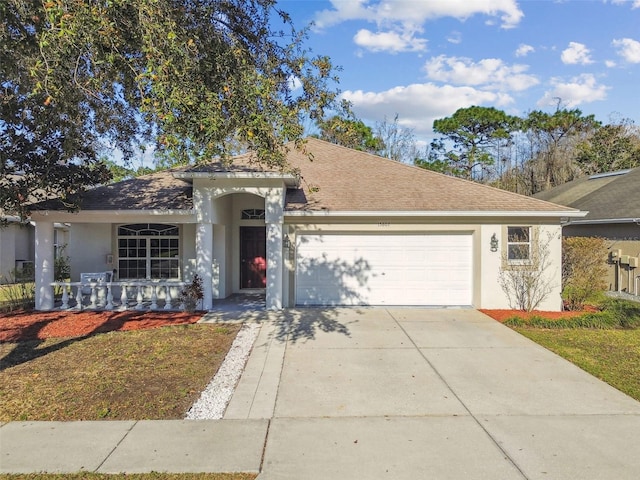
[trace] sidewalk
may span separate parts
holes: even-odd
[[[73,472],[81,470],[109,473],[162,471],[179,472],[260,472],[259,479],[417,479],[597,479],[636,480],[640,471],[640,403],[591,376],[552,353],[476,311],[462,309],[358,308],[350,309],[306,309],[286,311],[263,325],[223,421],[55,422],[8,423],[0,427],[0,472]]]

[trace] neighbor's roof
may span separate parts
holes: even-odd
[[[300,173],[299,188],[288,188],[285,209],[290,212],[534,212],[553,214],[578,213],[573,209],[562,206],[404,164],[374,155],[340,146],[310,137],[305,146],[306,153],[298,151],[292,145],[288,157],[289,164]],[[279,173],[272,169],[266,169],[253,162],[251,153],[234,157],[230,168],[218,163],[180,168],[152,174],[97,188],[87,193],[82,204],[82,210],[193,209],[192,188],[189,176],[209,175],[213,177],[229,175],[268,172],[272,174]],[[292,176],[283,174],[283,178]]]
[[[581,222],[623,219],[635,219],[640,218],[640,168],[635,168],[580,178],[549,190],[535,195],[536,198],[552,202],[590,212]]]

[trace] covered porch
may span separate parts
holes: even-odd
[[[181,308],[179,298],[181,290],[198,274],[203,284],[203,296],[199,309],[212,310],[216,301],[241,293],[264,293],[266,309],[280,309],[287,304],[284,268],[287,245],[283,240],[283,211],[287,184],[296,181],[292,176],[267,174],[263,175],[221,174],[179,172],[174,176],[193,184],[192,209],[103,210],[87,209],[74,213],[52,210],[36,211],[32,216],[35,226],[35,298],[37,310],[68,309],[105,309],[172,310]],[[69,225],[69,243],[66,248],[72,278],[56,281],[53,226],[58,221]],[[104,276],[95,279],[95,272]],[[53,290],[59,291],[57,299]]]

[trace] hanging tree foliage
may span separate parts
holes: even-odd
[[[290,141],[301,142],[304,118],[320,118],[337,94],[330,87],[336,73],[328,57],[313,56],[302,47],[306,32],[295,30],[288,15],[275,7],[275,0],[116,0],[100,1],[74,0],[7,0],[0,5],[0,83],[0,137],[2,168],[2,210],[6,213],[28,214],[27,201],[57,194],[67,201],[70,208],[77,208],[77,194],[84,188],[107,181],[109,172],[98,160],[101,146],[119,149],[130,160],[139,144],[155,144],[157,154],[168,164],[192,163],[235,154],[239,148],[256,152],[256,160],[272,167],[286,167],[284,144]]]

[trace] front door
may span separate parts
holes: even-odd
[[[266,288],[266,231],[265,227],[240,227],[240,289],[259,289]]]

